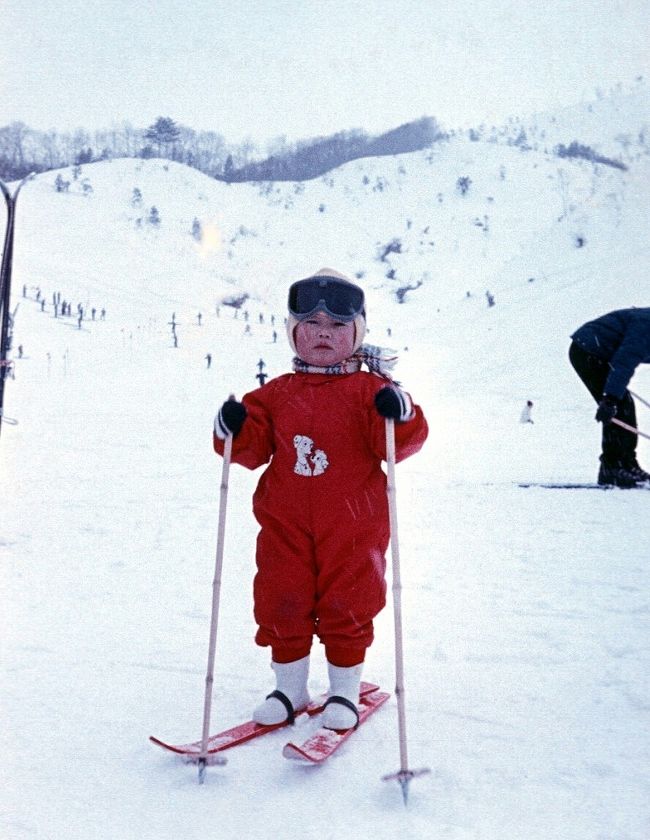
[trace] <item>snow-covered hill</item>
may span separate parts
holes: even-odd
[[[3,836],[14,838],[199,838],[215,832],[226,837],[410,837],[646,840],[650,833],[648,759],[647,494],[625,491],[570,493],[518,488],[517,481],[595,479],[599,437],[592,402],[565,359],[572,330],[610,308],[648,304],[650,158],[639,127],[626,159],[627,171],[459,136],[424,153],[354,162],[308,184],[225,185],[169,161],[115,161],[39,176],[21,192],[16,232],[14,285],[16,378],[6,384],[6,421],[1,433],[3,589]],[[398,768],[396,705],[393,700],[321,769],[297,767],[281,759],[283,732],[233,751],[227,767],[210,769],[205,786],[196,785],[196,772],[152,748],[149,733],[180,742],[200,735],[213,569],[220,462],[211,452],[211,418],[225,396],[254,388],[260,359],[270,377],[286,371],[291,360],[282,325],[287,284],[325,265],[356,275],[367,290],[371,341],[400,350],[399,377],[430,418],[431,436],[423,452],[398,467],[409,742],[412,766],[429,765],[433,774],[413,782],[408,810],[397,786],[379,779]],[[249,501],[258,476],[236,468],[231,473],[212,731],[240,721],[271,686],[266,651],[254,647],[251,599],[255,534]],[[365,674],[390,689],[394,682],[391,607],[377,621],[377,640],[370,651]],[[636,120],[640,91],[621,116],[621,98],[601,125],[603,145]],[[322,652],[315,650],[310,686],[316,692],[326,687]],[[53,317],[53,293],[74,304],[72,317]],[[631,386],[650,399],[650,371],[640,368]],[[578,140],[586,112],[561,115]],[[532,399],[534,424],[518,423],[525,400]],[[650,431],[650,411],[640,406],[639,425]],[[71,182],[67,192],[54,191],[56,174]],[[641,442],[640,462],[650,465],[650,445]],[[223,301],[249,295],[238,311]],[[191,236],[195,218],[201,224],[202,242]],[[154,206],[161,223],[147,221]]]
[[[284,285],[311,260],[317,264],[338,261],[376,286],[393,269],[393,288],[425,278],[421,299],[430,305],[471,292],[480,293],[588,263],[596,246],[609,250],[612,242],[626,248],[620,229],[643,201],[644,168],[649,152],[647,119],[642,117],[650,95],[643,86],[635,93],[594,102],[552,121],[547,115],[536,118],[537,133],[544,137],[554,124],[558,133],[552,143],[524,153],[518,147],[456,139],[410,155],[356,161],[311,182],[228,185],[212,180],[191,169],[166,161],[115,160],[86,166],[74,177],[70,170],[40,176],[23,195],[25,272],[32,283],[67,283],[83,296],[95,289],[124,306],[124,282],[132,300],[130,308],[154,309],[157,298],[207,308],[228,283],[271,305],[282,307]],[[576,140],[624,161],[632,169],[627,173],[581,160],[556,158],[550,151],[559,141],[567,145]],[[39,239],[48,244],[53,218],[60,225],[51,247],[33,249]],[[56,194],[52,188],[57,176],[70,183],[69,192]],[[190,234],[195,219],[203,228],[203,242],[199,246]],[[146,222],[154,206],[162,219],[157,229]],[[576,255],[576,238],[584,240],[588,250]],[[642,241],[640,225],[628,233]],[[52,276],[53,267],[61,265],[62,277]],[[458,187],[462,179],[468,184],[464,195]]]

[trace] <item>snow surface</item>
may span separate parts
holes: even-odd
[[[166,161],[114,161],[83,167],[94,192],[85,196],[76,180],[65,195],[53,191],[55,172],[40,176],[21,193],[16,232],[13,306],[18,305],[14,345],[25,348],[7,391],[1,442],[3,579],[2,782],[0,837],[15,840],[194,838],[408,838],[572,840],[646,840],[650,835],[648,520],[650,497],[645,492],[520,489],[518,481],[594,481],[599,434],[590,397],[567,363],[568,336],[579,324],[612,308],[648,304],[650,159],[638,138],[627,148],[629,171],[458,137],[426,153],[356,162],[309,184],[226,185]],[[291,356],[281,326],[287,283],[325,265],[363,276],[369,302],[370,341],[400,349],[399,377],[427,413],[432,432],[424,451],[397,467],[409,764],[432,772],[412,782],[406,809],[398,785],[380,778],[399,769],[397,709],[393,698],[323,767],[302,767],[281,758],[286,730],[236,749],[198,785],[197,770],[148,743],[149,733],[179,744],[201,736],[221,463],[211,450],[212,417],[226,395],[253,389],[260,357],[272,377],[288,370]],[[258,476],[235,466],[231,471],[211,732],[244,720],[272,684],[267,651],[254,646],[251,593],[256,529],[249,504]],[[395,677],[391,602],[378,619],[364,675],[392,691]],[[53,292],[97,310],[96,321],[54,318],[50,301]],[[599,124],[604,143],[629,128],[622,99]],[[314,647],[310,686],[314,693],[327,689],[322,649]],[[650,399],[650,370],[641,367],[631,385]],[[244,291],[252,295],[240,312],[217,302]],[[394,289],[423,277],[425,283],[397,304]],[[138,222],[153,204],[161,213],[159,229]],[[403,250],[378,261],[380,247],[396,237]],[[194,216],[206,233],[200,248],[189,235]],[[526,399],[533,400],[533,425],[518,422]],[[305,738],[315,723],[299,721],[291,739]],[[650,409],[639,406],[639,425],[650,432]],[[640,463],[650,467],[650,442],[639,444]],[[460,175],[473,181],[466,197],[454,188]],[[144,208],[130,207],[135,186],[143,190]],[[168,325],[173,313],[179,325],[176,349]],[[47,299],[44,313],[34,298],[38,286]]]

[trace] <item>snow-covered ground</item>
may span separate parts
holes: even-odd
[[[18,211],[14,276],[16,379],[7,381],[6,412],[18,425],[3,424],[0,445],[3,579],[2,780],[0,835],[12,840],[135,840],[218,837],[328,839],[363,836],[497,840],[646,840],[650,835],[648,493],[641,491],[560,491],[516,486],[523,481],[594,481],[599,434],[590,397],[567,363],[568,336],[579,324],[612,308],[649,305],[647,230],[650,158],[638,145],[628,172],[459,138],[428,153],[357,162],[308,185],[225,186],[175,164],[116,160],[83,168],[94,192],[54,193],[52,172],[25,186]],[[287,283],[325,265],[362,275],[369,301],[370,340],[400,350],[399,377],[427,413],[432,432],[423,452],[397,467],[410,765],[432,773],[412,782],[406,809],[398,785],[380,777],[399,769],[397,710],[393,698],[323,767],[302,767],[281,758],[286,730],[238,748],[198,786],[196,770],[149,744],[149,733],[179,743],[201,736],[221,463],[211,450],[212,417],[225,396],[254,388],[260,358],[274,377],[291,364],[282,324]],[[272,684],[267,651],[254,646],[251,595],[256,529],[249,503],[258,476],[235,466],[231,474],[211,731],[242,721]],[[391,605],[380,616],[364,675],[391,690],[395,681]],[[53,317],[51,295],[96,308],[96,321]],[[327,688],[322,650],[315,646],[310,685],[315,693]],[[650,400],[650,369],[640,367],[631,386]],[[252,295],[238,314],[218,301],[243,291]],[[424,276],[425,282],[398,305],[393,290]],[[138,222],[153,204],[162,215],[159,230]],[[380,261],[378,251],[396,237],[403,248]],[[188,234],[197,216],[205,233],[202,248]],[[533,425],[518,422],[526,399],[533,400]],[[639,425],[650,432],[650,409],[639,406]],[[473,181],[465,197],[454,188],[461,175]],[[300,721],[291,737],[304,737],[315,723]],[[144,208],[130,207],[134,186],[143,192]],[[650,443],[640,442],[639,460],[650,466]],[[173,313],[179,325],[176,348],[168,325]],[[35,298],[38,286],[47,300],[44,312]]]

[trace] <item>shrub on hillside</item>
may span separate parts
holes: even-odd
[[[626,171],[628,167],[620,161],[605,157],[596,153],[591,147],[581,144],[574,140],[568,147],[563,144],[559,144],[555,147],[554,152],[558,157],[565,158],[581,158],[596,163],[600,163],[615,168]]]

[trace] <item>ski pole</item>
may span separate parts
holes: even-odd
[[[637,428],[617,419],[618,418],[613,417],[611,422],[628,431],[645,438],[650,440],[650,434],[645,433],[641,431]]]
[[[207,752],[209,735],[214,668],[220,599],[221,577],[222,572],[229,471],[231,459],[233,435],[229,433],[225,440],[220,491],[218,530],[212,600],[211,617],[207,670],[205,684],[204,709],[201,749],[198,762],[199,771],[198,775],[199,785],[204,782],[208,756]],[[211,764],[226,764],[226,758],[212,756]]]
[[[395,688],[398,710],[398,722],[400,761],[400,771],[383,776],[382,781],[397,780],[400,784],[405,805],[408,798],[408,786],[412,778],[429,773],[430,768],[421,768],[417,770],[409,770],[408,765],[403,655],[402,615],[401,610],[401,579],[396,498],[395,467],[395,445],[394,422],[393,418],[386,418],[387,495],[388,499],[392,563],[395,651],[396,684]]]
[[[650,403],[639,395],[632,391],[628,389],[628,392],[635,398],[647,407],[649,407],[650,409]]]

